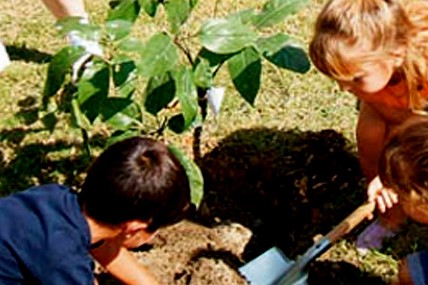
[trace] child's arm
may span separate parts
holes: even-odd
[[[360,106],[360,111],[358,121],[357,130],[358,154],[361,167],[369,185],[367,191],[369,201],[375,201],[380,212],[383,213],[388,209],[398,202],[397,195],[389,189],[385,189],[377,176],[378,168],[378,163],[380,156],[388,135],[388,131],[390,127],[378,111],[371,105],[363,101]]]
[[[387,125],[383,118],[379,114],[372,106],[363,101],[361,101],[356,134],[358,146],[358,153],[360,164],[367,181],[370,181],[377,176],[379,158],[387,136]]]
[[[135,257],[125,248],[114,241],[107,241],[98,248],[91,250],[92,256],[114,277],[123,283],[129,285],[157,285],[159,284],[153,274],[135,259]]]

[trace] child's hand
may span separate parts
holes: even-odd
[[[392,190],[384,187],[380,180],[379,176],[376,176],[369,184],[367,191],[368,197],[368,202],[376,202],[378,210],[383,214],[387,209],[391,208],[398,203],[398,195]],[[371,215],[367,218],[371,219],[374,217]]]

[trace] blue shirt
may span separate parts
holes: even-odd
[[[81,212],[75,193],[65,186],[50,184],[30,188],[26,190],[0,199],[0,284],[33,284],[54,285],[73,284],[80,285],[94,285],[93,262],[89,253],[91,237],[88,224]]]

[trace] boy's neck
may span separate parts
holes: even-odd
[[[120,227],[115,227],[101,223],[88,216],[84,213],[83,212],[84,217],[88,224],[90,232],[91,238],[91,244],[96,244],[106,239],[110,239],[115,237],[120,234],[122,230],[121,229]]]

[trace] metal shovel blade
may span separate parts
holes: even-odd
[[[248,263],[239,268],[240,273],[244,276],[251,285],[279,285],[278,282],[287,270],[293,265],[294,261],[289,259],[285,255],[278,247],[273,247],[268,250]],[[307,285],[307,274],[302,273],[302,275],[294,285]]]
[[[306,285],[308,276],[304,269],[309,263],[322,253],[326,251],[329,247],[353,229],[368,216],[369,213],[373,213],[375,206],[375,202],[369,202],[362,205],[355,210],[325,236],[316,242],[301,256],[295,261],[288,259],[280,249],[273,247],[240,268],[239,270],[247,279],[251,285]]]

